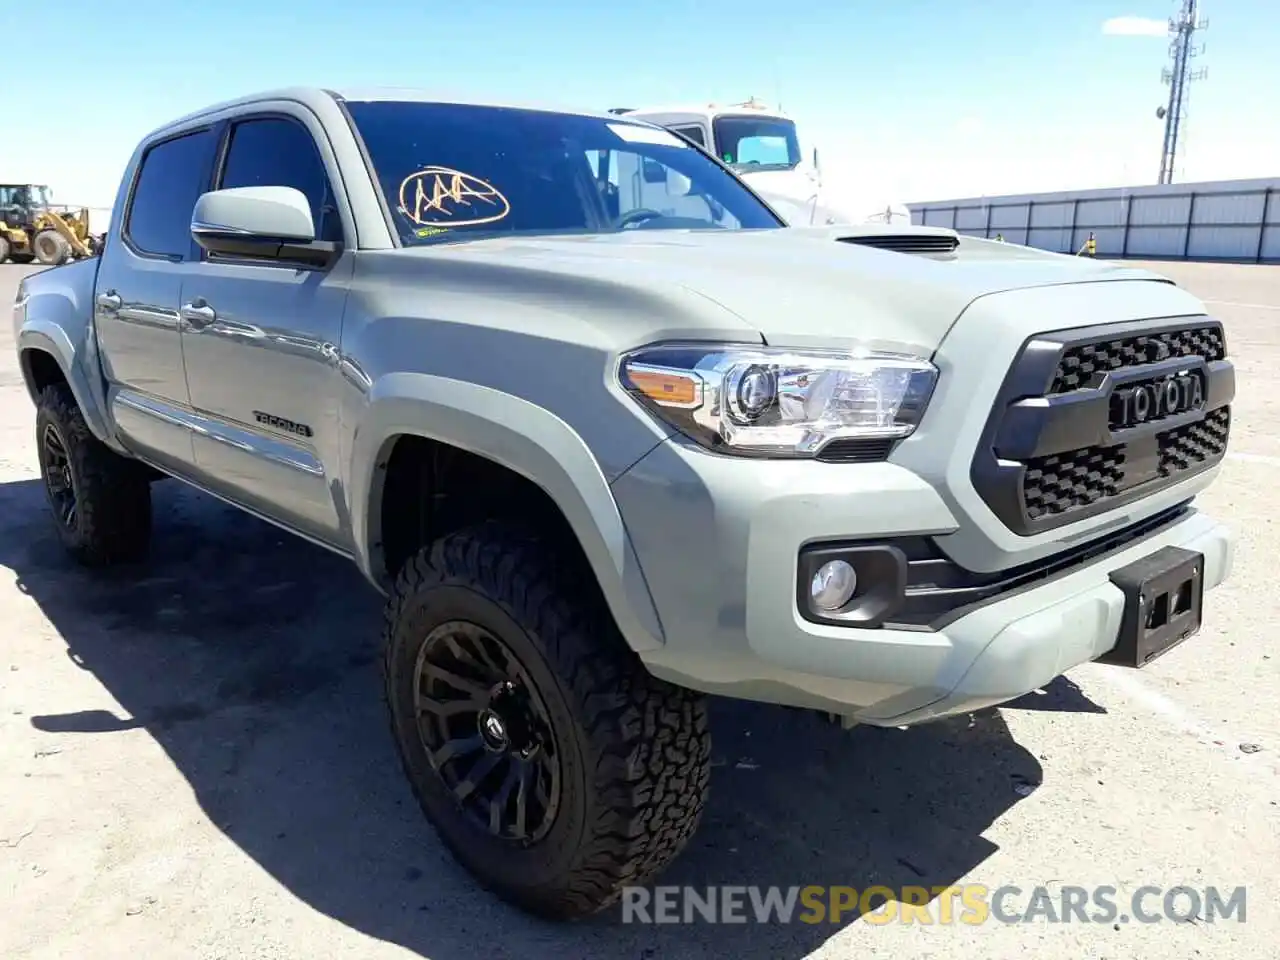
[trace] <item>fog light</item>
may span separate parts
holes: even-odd
[[[830,613],[838,610],[850,601],[857,586],[857,576],[851,564],[843,560],[832,560],[823,564],[813,576],[810,589],[810,597],[815,607],[825,612]]]

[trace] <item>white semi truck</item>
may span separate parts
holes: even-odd
[[[906,205],[892,198],[872,196],[860,202],[833,201],[823,184],[816,147],[804,158],[794,119],[752,98],[744,102],[725,105],[713,104],[634,108],[613,108],[610,112],[658,124],[691,140],[723,160],[791,224],[796,226],[870,222],[909,224],[912,218]]]

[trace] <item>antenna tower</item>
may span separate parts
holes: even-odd
[[[1172,63],[1162,71],[1162,81],[1170,86],[1170,91],[1167,106],[1158,107],[1156,116],[1165,121],[1165,125],[1159,184],[1172,183],[1183,124],[1186,115],[1189,83],[1207,77],[1207,68],[1190,70],[1191,60],[1204,52],[1203,44],[1197,49],[1193,43],[1195,32],[1208,28],[1208,21],[1198,19],[1197,0],[1182,0],[1177,16],[1169,21],[1170,48],[1169,53]]]

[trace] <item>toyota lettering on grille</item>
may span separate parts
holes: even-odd
[[[1112,430],[1131,428],[1155,420],[1161,420],[1180,414],[1201,410],[1205,402],[1204,384],[1201,377],[1193,373],[1167,377],[1156,381],[1119,388],[1112,395]]]

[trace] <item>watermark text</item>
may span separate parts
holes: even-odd
[[[663,924],[697,923],[760,924],[777,923],[840,924],[858,919],[871,924],[980,925],[992,922],[1004,924],[1111,924],[1179,922],[1247,922],[1246,887],[1233,888],[1143,885],[1129,892],[1113,886],[1035,886],[966,884],[947,886],[907,886],[895,889],[885,886],[717,886],[701,888],[673,886],[629,887],[623,890],[621,910],[624,923]]]

